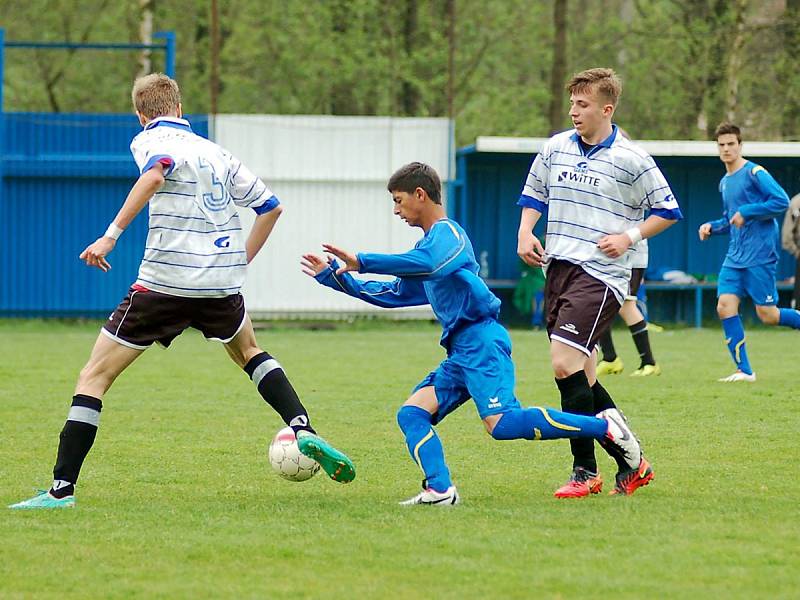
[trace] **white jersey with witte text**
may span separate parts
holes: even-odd
[[[601,143],[587,150],[574,129],[553,136],[534,159],[518,204],[547,213],[546,252],[547,260],[557,259],[571,262],[580,266],[591,276],[607,284],[621,304],[627,294],[632,267],[643,262],[636,257],[642,252],[640,245],[635,245],[619,258],[610,258],[598,248],[598,241],[605,235],[622,233],[644,221],[647,212],[672,220],[682,219],[679,207],[666,180],[652,158],[644,151],[618,133],[617,127],[613,126],[612,134]]]
[[[238,160],[220,146],[194,133],[186,120],[173,117],[160,117],[147,124],[131,143],[131,152],[142,174],[159,162],[164,166],[165,182],[149,202],[149,230],[144,254],[136,283],[154,291],[185,297],[222,297],[238,293],[245,280],[247,262],[244,236],[236,206],[253,208],[260,215],[277,207],[279,202],[270,189]]]

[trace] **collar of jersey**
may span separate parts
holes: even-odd
[[[163,126],[172,127],[189,131],[191,131],[191,127],[188,121],[184,119],[176,117],[157,117],[148,123],[144,128],[145,130],[149,130],[159,126]]]
[[[571,138],[578,146],[582,154],[589,157],[599,150],[601,148],[610,148],[615,140],[618,129],[616,125],[612,124],[612,132],[608,137],[596,145],[586,154],[580,141],[580,137],[576,130],[572,135]]]

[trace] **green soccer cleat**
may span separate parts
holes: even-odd
[[[75,508],[75,496],[71,495],[63,498],[56,498],[49,493],[49,491],[42,490],[39,494],[29,499],[8,506],[9,509],[19,510],[42,509],[52,509]]]
[[[622,373],[624,366],[622,359],[618,357],[613,361],[606,361],[602,360],[597,364],[596,371],[596,375],[613,375]]]
[[[319,463],[323,470],[328,474],[331,479],[340,483],[350,483],[355,477],[355,468],[353,462],[344,454],[320,437],[307,431],[300,431],[297,435],[297,442],[301,453]]]

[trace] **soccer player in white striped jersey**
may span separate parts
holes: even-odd
[[[295,432],[300,451],[317,461],[334,481],[347,483],[355,477],[354,466],[348,457],[317,436],[309,421],[309,416],[278,361],[259,347],[240,292],[248,264],[264,245],[281,213],[281,205],[270,189],[225,149],[193,133],[188,122],[183,117],[178,83],[163,74],[151,74],[136,80],[131,95],[143,131],[134,138],[130,148],[141,174],[106,233],[82,251],[80,258],[105,272],[111,268],[106,257],[115,247],[118,237],[149,201],[149,232],[138,277],[128,294],[103,327],[85,367],[81,370],[65,426],[61,433],[52,487],[47,491],[9,507],[15,509],[64,509],[75,505],[75,488],[82,464],[92,446],[99,426],[102,398],[116,378],[155,341],[166,347],[189,326],[198,329],[209,339],[222,342],[232,360],[249,375],[261,396]],[[248,236],[244,238],[236,206],[252,208],[258,215]]]
[[[638,241],[654,236],[683,217],[663,175],[649,155],[621,135],[611,121],[621,92],[621,82],[612,69],[594,68],[574,75],[567,87],[570,94],[570,117],[575,128],[553,136],[534,160],[518,203],[522,207],[517,253],[529,266],[544,266],[546,273],[547,328],[551,343],[551,362],[564,411],[588,415],[616,406],[611,397],[595,378],[596,341],[616,316],[628,292],[634,248]],[[602,486],[592,440],[571,440],[573,471],[569,481],[554,493],[557,498],[573,498],[601,492]],[[652,479],[654,471],[643,456],[638,469],[619,462],[615,486],[611,493],[629,495]],[[546,256],[542,245],[531,231],[547,209]]]

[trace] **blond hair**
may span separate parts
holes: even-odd
[[[622,91],[622,83],[620,79],[613,69],[607,68],[592,68],[573,75],[566,87],[570,94],[586,92],[596,92],[603,96],[606,101],[614,106],[616,106]]]
[[[173,79],[162,73],[152,73],[135,80],[132,91],[132,99],[135,110],[148,119],[175,114],[181,101],[180,91],[178,85]]]

